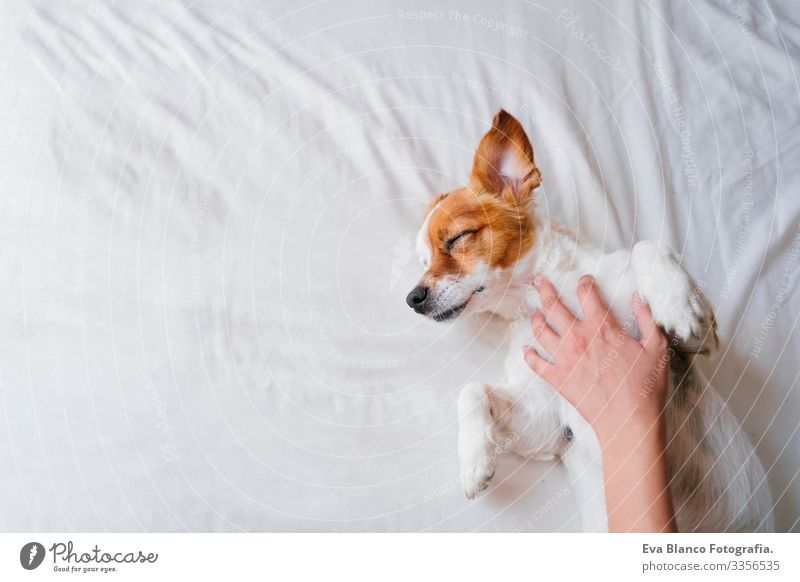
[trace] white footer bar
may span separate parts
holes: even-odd
[[[201,579],[302,581],[321,580],[371,581],[448,580],[492,582],[498,580],[584,579],[643,580],[800,580],[800,537],[793,534],[729,535],[681,535],[480,534],[0,534],[0,580],[170,580],[185,580],[194,575]]]

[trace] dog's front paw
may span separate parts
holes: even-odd
[[[660,248],[653,241],[643,241],[634,246],[632,254],[632,263],[637,275],[637,282],[640,296],[649,304],[654,318],[667,332],[675,338],[684,350],[707,354],[718,346],[715,316],[700,288],[682,268],[678,262],[668,250]]]
[[[465,495],[470,500],[475,498],[478,494],[486,489],[495,473],[496,468],[495,455],[492,447],[476,447],[473,451],[460,452],[460,478]]]

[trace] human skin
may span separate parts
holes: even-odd
[[[620,325],[603,301],[591,276],[585,276],[579,281],[578,292],[583,316],[580,320],[560,301],[557,291],[550,281],[541,275],[534,282],[540,296],[542,309],[534,311],[531,320],[535,336],[552,359],[546,359],[532,347],[525,347],[525,359],[531,369],[546,380],[579,411],[595,430],[602,449],[609,532],[673,532],[675,527],[669,491],[662,412],[669,379],[667,340],[653,318],[649,307],[636,296],[632,304],[642,339],[637,341]]]

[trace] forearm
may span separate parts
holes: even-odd
[[[636,297],[633,307],[641,339],[635,341],[614,318],[600,296],[591,277],[582,277],[578,291],[584,318],[578,319],[563,305],[552,282],[541,276],[534,282],[547,312],[533,311],[531,322],[535,338],[552,357],[544,359],[534,347],[525,350],[526,361],[533,370],[557,389],[580,413],[596,432],[603,451],[605,487],[610,531],[637,531],[644,532],[675,531],[669,488],[669,479],[661,414],[668,385],[663,363],[668,355],[666,338],[653,318],[649,307]],[[642,388],[646,384],[648,397],[642,398]]]
[[[675,532],[673,512],[669,491],[669,477],[665,451],[665,437],[657,420],[651,423],[631,423],[614,434],[602,438],[605,487],[610,532]]]

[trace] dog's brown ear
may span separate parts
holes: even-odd
[[[437,195],[427,206],[425,210],[425,216],[437,205],[449,195],[449,191],[445,193],[442,193]]]
[[[475,191],[485,191],[497,195],[512,195],[517,202],[523,202],[528,200],[532,191],[541,184],[541,173],[535,164],[532,146],[521,124],[512,115],[501,109],[493,119],[492,127],[482,139],[475,153],[472,170],[470,187]]]

